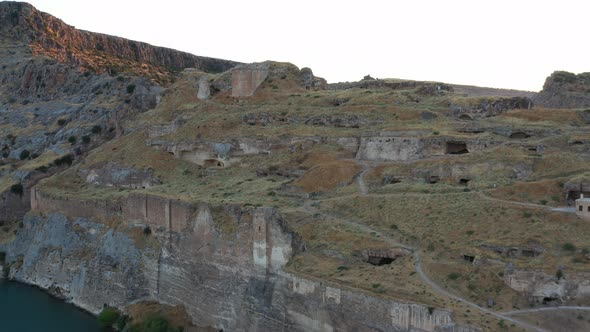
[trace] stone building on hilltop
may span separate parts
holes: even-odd
[[[581,217],[586,219],[590,219],[590,198],[585,198],[583,194],[582,193],[579,199],[575,200],[576,211],[577,215]]]

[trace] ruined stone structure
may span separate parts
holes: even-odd
[[[513,267],[509,266],[504,273],[504,282],[511,288],[526,295],[531,302],[535,302],[539,303],[556,301],[560,302],[574,298],[590,297],[590,275],[587,273],[571,273],[566,275],[565,278],[559,278],[553,275],[549,275],[540,271],[515,270]]]
[[[453,154],[461,154],[478,151],[496,146],[501,143],[493,141],[471,140],[459,140],[452,138],[441,137],[429,138],[424,138],[405,136],[387,136],[387,133],[383,133],[383,136],[376,136],[362,137],[356,158],[361,160],[384,161],[409,161],[438,156]]]
[[[153,146],[160,148],[176,157],[202,166],[207,166],[212,160],[222,162],[224,167],[230,166],[237,162],[241,156],[247,155],[266,154],[272,154],[273,152],[287,149],[293,151],[304,150],[309,148],[316,144],[334,144],[339,146],[352,156],[358,153],[359,145],[359,139],[355,137],[331,137],[310,136],[306,137],[295,137],[271,139],[254,137],[243,137],[225,142],[215,142],[199,140],[176,143],[177,142],[170,143],[159,140],[155,140],[149,143]],[[154,135],[170,130],[170,127],[158,127],[157,132],[154,129]]]
[[[231,73],[232,75],[232,97],[248,97],[252,96],[258,87],[259,87],[269,74],[269,65],[261,64],[257,66],[239,67],[232,69]]]
[[[577,215],[585,219],[586,219],[590,220],[590,198],[586,197],[585,198],[583,194],[581,194],[580,198],[575,200],[575,204],[576,210]]]

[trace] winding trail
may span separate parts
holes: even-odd
[[[503,312],[500,314],[507,315],[513,315],[525,313],[532,313],[549,311],[566,310],[579,310],[590,311],[590,307],[584,306],[557,306],[555,307],[550,307],[536,308],[528,309],[516,310]]]
[[[313,200],[309,199],[305,200],[302,209],[307,213],[314,215],[319,215],[325,217],[326,221],[338,221],[344,224],[361,230],[370,234],[376,235],[382,240],[393,246],[401,247],[412,252],[415,270],[424,283],[436,292],[470,307],[478,310],[484,313],[533,331],[544,332],[548,332],[539,327],[509,316],[524,313],[529,313],[560,310],[590,310],[590,307],[578,306],[564,306],[517,310],[502,312],[496,312],[450,292],[429,278],[425,272],[421,261],[419,248],[412,247],[401,243],[381,232],[372,228],[366,224],[330,214],[319,209],[318,202],[336,200],[348,197],[358,197],[359,195],[344,196]],[[556,208],[538,204],[518,202],[499,199],[486,195],[480,191],[471,193],[479,196],[483,199],[496,202],[558,212],[571,213],[575,213],[575,209],[564,207]],[[422,196],[426,194],[409,193],[397,194],[373,194],[369,195],[367,186],[364,178],[367,173],[372,167],[367,161],[360,161],[363,168],[357,179],[359,187],[359,192],[360,196]]]
[[[565,207],[554,207],[543,205],[531,203],[527,203],[514,201],[505,200],[489,196],[480,191],[476,191],[477,195],[486,200],[502,203],[527,207],[542,209],[557,212],[572,213],[576,213],[575,208]]]
[[[533,331],[544,332],[548,331],[533,325],[508,316],[508,314],[498,313],[470,301],[457,295],[451,293],[430,279],[424,271],[420,257],[420,253],[417,248],[405,245],[399,242],[385,234],[364,224],[337,216],[321,211],[313,204],[309,200],[304,203],[303,207],[305,211],[312,214],[324,216],[328,220],[335,221],[337,220],[344,224],[357,228],[367,233],[377,235],[382,240],[391,245],[401,247],[411,251],[414,259],[414,265],[417,273],[424,282],[435,291],[447,297],[460,302],[466,305],[493,316],[518,325]]]

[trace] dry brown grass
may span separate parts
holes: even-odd
[[[295,181],[295,185],[299,186],[306,192],[319,192],[330,191],[339,186],[344,186],[350,184],[354,178],[360,171],[362,167],[354,161],[342,160],[344,161],[336,161],[318,164],[313,167],[309,170],[300,178]]]
[[[488,194],[493,197],[505,200],[524,202],[552,206],[561,206],[565,205],[565,199],[562,186],[564,180],[560,179],[547,179],[531,182],[518,182],[508,186],[488,191]]]
[[[153,301],[145,301],[129,305],[125,308],[125,312],[129,315],[133,322],[141,322],[146,320],[148,317],[159,316],[168,320],[171,327],[189,327],[193,325],[192,320],[182,305],[172,306],[163,304]]]
[[[400,241],[426,250],[425,257],[437,263],[432,266],[431,274],[440,279],[447,275],[446,273],[456,268],[458,273],[468,273],[462,270],[468,268],[471,277],[458,282],[453,289],[464,296],[484,304],[490,294],[486,292],[477,292],[473,289],[487,289],[494,266],[478,269],[472,266],[466,267],[462,265],[461,253],[470,254],[514,263],[519,268],[542,270],[549,274],[555,274],[555,266],[564,265],[571,271],[588,271],[587,262],[573,262],[573,257],[560,248],[566,242],[574,243],[578,248],[590,248],[590,229],[585,221],[579,219],[574,214],[556,213],[485,200],[472,193],[456,194],[429,194],[428,195],[408,194],[385,196],[370,196],[329,200],[322,203],[322,207],[344,218],[353,218]],[[535,258],[508,258],[480,249],[479,244],[486,243],[507,246],[527,246],[530,241],[541,244],[545,251],[542,256]],[[503,288],[494,292],[503,300],[497,302],[507,306],[514,301],[518,301],[515,295],[504,286],[497,284]]]
[[[551,123],[557,125],[583,125],[583,122],[578,112],[566,109],[555,109],[535,108],[532,110],[511,110],[499,116],[498,119],[507,118],[512,118],[534,123]]]

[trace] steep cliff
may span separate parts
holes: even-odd
[[[293,254],[301,249],[297,236],[290,232],[276,209],[269,208],[213,207],[203,204],[195,207],[195,212],[179,233],[155,228],[150,236],[143,231],[143,226],[130,223],[120,224],[115,228],[83,218],[68,219],[62,214],[28,215],[14,242],[7,245],[0,244],[0,251],[5,252],[11,278],[39,286],[92,312],[98,313],[105,305],[124,307],[138,300],[156,300],[166,304],[183,304],[195,323],[232,331],[344,331],[352,330],[375,331],[445,331],[460,327],[462,331],[478,331],[478,329],[454,324],[452,311],[378,298],[331,284],[297,276],[284,271],[284,266]]]
[[[236,65],[236,62],[194,55],[166,48],[152,46],[148,44],[108,35],[79,30],[48,14],[39,11],[27,3],[15,2],[1,2],[0,7],[0,35],[15,40],[20,40],[29,45],[34,55],[48,56],[61,62],[99,73],[106,72],[112,75],[118,73],[132,73],[139,76],[148,77],[160,83],[166,84],[172,81],[177,73],[186,68],[196,68],[206,72],[223,72]]]

